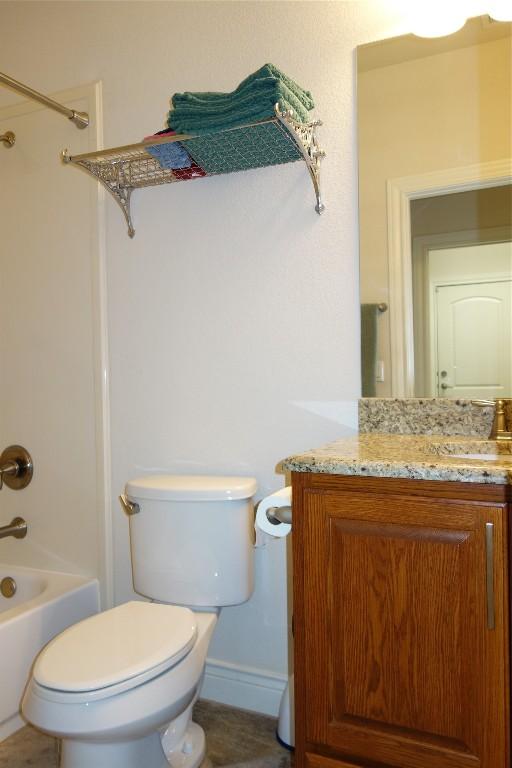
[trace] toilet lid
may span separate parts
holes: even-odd
[[[93,616],[69,628],[49,643],[36,660],[33,673],[36,682],[45,687],[63,691],[92,691],[114,685],[158,667],[158,674],[172,666],[187,655],[194,644],[197,633],[197,625],[193,611],[183,607],[132,601]]]

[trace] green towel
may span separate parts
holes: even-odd
[[[266,65],[242,82],[234,92],[225,94],[221,93],[191,93],[175,94],[172,99],[174,109],[169,112],[168,123],[169,127],[178,132],[199,134],[226,129],[261,120],[274,116],[274,105],[278,102],[282,110],[292,110],[295,118],[301,122],[309,122],[309,109],[313,102],[310,94],[302,89],[285,76],[279,78],[270,72],[280,72],[275,68],[270,69],[273,65]]]
[[[198,99],[213,102],[221,102],[227,98],[235,97],[239,93],[252,87],[254,82],[264,79],[271,78],[278,80],[284,84],[304,106],[307,110],[312,110],[315,106],[312,96],[310,92],[302,88],[289,77],[278,69],[275,65],[269,64],[265,64],[259,69],[244,79],[233,92],[229,93],[213,92],[187,92],[174,95],[172,100],[175,107],[185,101]]]
[[[256,101],[263,101],[267,102],[269,98],[275,99],[274,103],[280,99],[291,105],[298,114],[308,115],[308,109],[283,82],[271,77],[253,80],[250,86],[234,94],[229,94],[224,97],[213,100],[189,93],[186,98],[178,99],[176,93],[172,100],[174,111],[180,115],[217,114],[221,115],[228,112],[233,112],[239,109],[243,109],[249,104]]]
[[[201,134],[224,130],[270,118],[275,116],[274,107],[275,102],[278,101],[281,109],[286,110],[292,109],[291,105],[281,99],[268,98],[266,102],[256,102],[242,110],[237,110],[221,116],[217,115],[200,115],[196,117],[187,115],[181,117],[174,111],[169,112],[168,126],[178,133],[186,133]],[[307,116],[298,115],[294,112],[295,117],[301,122],[307,122]]]
[[[300,160],[302,156],[295,142],[288,137],[287,131],[275,123],[270,122],[260,124],[250,128],[218,132],[183,141],[183,145],[194,160],[208,175],[227,173]]]

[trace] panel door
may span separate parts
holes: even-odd
[[[303,655],[305,744],[311,752],[320,744],[351,765],[381,765],[399,768],[505,768],[507,728],[505,671],[506,635],[504,619],[504,548],[501,507],[423,499],[334,492],[306,492],[303,523],[304,567],[303,645],[299,642],[298,656]],[[486,558],[488,538],[494,549],[492,573],[488,570]]]
[[[512,281],[507,281],[441,286],[436,288],[436,304],[438,395],[453,398],[492,398],[509,396],[512,391]]]

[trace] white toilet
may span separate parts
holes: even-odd
[[[205,757],[204,731],[190,719],[202,679],[209,643],[220,607],[244,603],[253,590],[253,496],[257,488],[254,478],[159,475],[127,482],[125,499],[129,510],[131,553],[134,588],[138,593],[159,602],[129,602],[75,624],[51,641],[38,656],[21,705],[24,717],[38,728],[62,739],[61,768],[184,768],[197,768]]]

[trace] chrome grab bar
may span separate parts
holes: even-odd
[[[14,517],[10,524],[0,527],[0,539],[5,538],[11,536],[18,539],[24,538],[27,534],[28,527],[26,522],[23,518],[19,517]]]

